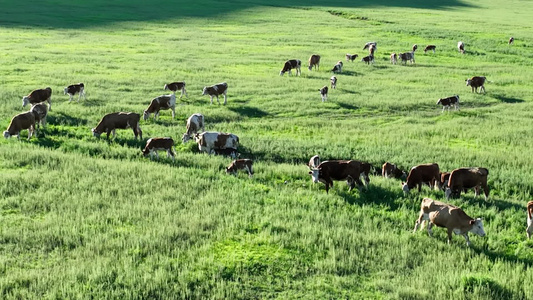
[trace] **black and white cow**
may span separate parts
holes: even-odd
[[[83,83],[79,83],[77,84],[73,84],[68,86],[64,88],[64,92],[65,96],[67,93],[70,97],[69,102],[73,100],[73,96],[77,93],[79,94],[78,101],[77,99],[78,103],[80,99],[82,96],[85,100],[85,94],[84,85]]]
[[[296,75],[301,75],[301,61],[297,59],[290,59],[292,60],[287,60],[284,64],[283,68],[280,72],[280,76],[283,76],[287,71],[291,76],[291,70],[294,69],[296,70]]]

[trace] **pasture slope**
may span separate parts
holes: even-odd
[[[174,1],[24,1],[4,0],[0,14],[0,127],[5,130],[12,116],[22,111],[21,98],[35,88],[53,87],[52,106],[46,130],[33,140],[0,139],[0,299],[475,299],[533,299],[533,243],[526,240],[526,202],[533,199],[532,136],[533,33],[530,21],[533,8],[527,1],[510,0],[464,1],[455,0],[297,1]],[[327,196],[322,184],[312,184],[305,163],[315,153],[326,159],[360,159],[378,166],[388,160],[406,169],[419,163],[437,162],[444,171],[469,165],[489,168],[490,200],[474,199],[472,191],[452,201],[473,217],[483,217],[487,237],[472,236],[470,249],[459,235],[448,246],[444,229],[435,229],[433,239],[423,232],[411,233],[423,196],[443,200],[443,193],[426,189],[404,197],[398,180],[372,176],[369,191],[348,193],[346,184],[338,181]],[[197,111],[205,115],[207,129],[235,133],[240,137],[242,157],[255,159],[253,180],[243,173],[235,177],[223,173],[231,159],[200,154],[192,143],[176,145],[177,160],[150,161],[139,154],[148,137],[169,136],[179,142],[188,116]],[[160,121],[141,121],[144,141],[134,141],[131,130],[119,130],[115,141],[93,138],[90,131],[104,114],[115,111],[143,112],[153,97],[163,94],[164,83],[186,80],[189,97],[179,100],[174,121],[167,110],[161,112]],[[375,65],[346,61],[336,89],[331,91],[327,103],[322,103],[317,89],[329,83],[330,68],[347,53],[363,55],[362,46],[369,41],[378,41]],[[295,58],[305,61],[314,52],[322,56],[320,71],[309,72],[304,66],[301,77],[277,76],[285,60]],[[228,106],[209,105],[207,96],[200,96],[202,86],[228,81]],[[415,42],[419,45],[415,65],[390,65],[389,53],[408,51]],[[61,88],[76,82],[85,82],[87,99],[71,104]],[[459,93],[462,110],[442,113],[436,100]],[[487,76],[486,94],[472,94],[464,79],[475,75]],[[466,43],[466,55],[461,55],[455,47],[459,39]],[[437,44],[436,54],[421,51],[426,44]],[[515,36],[514,46],[507,45],[508,37]]]

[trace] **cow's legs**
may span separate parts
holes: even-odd
[[[69,94],[69,101],[70,103],[73,99],[73,95],[69,93],[68,96]]]
[[[47,99],[47,101],[49,104],[49,109],[51,112],[51,97]]]
[[[159,111],[156,111],[154,114],[154,120],[157,121],[157,119],[159,116]]]
[[[175,115],[175,107],[170,108],[172,109],[172,118],[174,121]]]
[[[480,186],[478,185],[474,187],[475,194],[475,198],[477,198],[479,196],[480,192]]]
[[[253,175],[251,170],[251,166],[250,168],[247,166],[245,166],[245,168],[249,175],[249,177],[252,177]]]
[[[488,200],[489,194],[490,191],[488,186],[485,184],[482,185],[482,186],[486,202]]]
[[[210,99],[212,105],[213,103],[213,96],[210,96]]]
[[[469,240],[469,238],[468,233],[464,233],[463,235],[466,241],[467,246],[469,247],[471,244]]]
[[[452,239],[452,235],[453,229],[449,228],[447,229],[448,243],[449,244],[450,244]]]
[[[223,95],[224,95],[224,103],[222,104],[226,105],[227,103],[227,92],[225,91]]]
[[[530,221],[529,219],[528,222],[529,224],[526,230],[527,238],[530,239],[531,237],[532,232],[533,234],[533,222],[529,223],[531,222]]]
[[[428,233],[428,236],[433,237],[433,235],[432,228],[433,224],[434,223],[430,222],[429,221],[427,229]]]

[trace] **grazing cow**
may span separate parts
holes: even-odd
[[[318,55],[314,54],[313,56],[312,54],[308,61],[309,65],[308,66],[309,71],[311,71],[314,66],[316,71],[317,67],[319,71],[320,55]]]
[[[48,111],[48,106],[43,103],[39,103],[32,106],[30,110],[34,115],[35,119],[35,124],[38,129],[40,123],[44,128],[46,125],[46,119]]]
[[[444,112],[445,108],[451,109],[452,104],[455,108],[455,110],[458,110],[459,108],[459,97],[458,95],[454,95],[454,96],[439,99],[436,104],[441,104],[443,107],[442,112]]]
[[[452,233],[463,235],[468,246],[472,245],[469,240],[468,233],[471,232],[484,238],[485,234],[481,218],[474,219],[468,216],[461,208],[428,198],[424,198],[421,203],[421,207],[418,219],[416,220],[413,232],[415,233],[419,226],[425,221],[429,221],[427,229],[429,236],[432,236],[432,226],[435,225],[439,227],[443,227],[447,229],[448,239],[448,244],[451,244]]]
[[[462,168],[456,169],[451,172],[447,187],[445,193],[446,199],[450,199],[450,196],[455,197],[460,197],[461,191],[469,189],[474,188],[475,192],[475,197],[479,196],[480,188],[484,189],[483,190],[486,201],[489,195],[489,188],[487,184],[488,169],[484,168],[475,167],[473,168]]]
[[[510,37],[509,41],[508,42],[509,46],[510,45],[514,43],[514,37]]]
[[[424,50],[425,54],[428,51],[433,51],[435,54],[436,46],[434,45],[427,45]]]
[[[407,177],[407,174],[396,166],[397,165],[387,162],[385,162],[382,167],[382,176],[386,178],[391,178],[391,177],[400,179],[403,178]]]
[[[414,53],[417,49],[418,48],[417,44],[414,44],[412,47],[412,52]]]
[[[312,170],[316,168],[317,168],[320,163],[320,159],[319,155],[315,155],[309,160],[308,165],[309,169]]]
[[[376,45],[370,45],[368,49],[369,49],[369,55],[370,55],[374,56],[374,52],[375,52],[377,48]]]
[[[175,82],[169,83],[164,85],[164,90],[169,90],[173,92],[174,95],[179,89],[181,91],[180,98],[179,96],[180,100],[183,96],[184,94],[187,98],[188,96],[188,95],[186,91],[186,83],[183,81],[179,82]]]
[[[449,172],[440,172],[439,175],[440,175],[439,178],[440,189],[443,190],[444,190],[447,185],[448,185],[449,179],[451,173]]]
[[[347,61],[351,61],[353,62],[358,56],[358,54],[352,54],[354,55],[348,54],[346,54],[346,59]]]
[[[327,101],[328,92],[328,88],[329,87],[325,86],[320,89],[319,90],[321,95],[322,101],[323,102]]]
[[[363,50],[364,50],[368,48],[372,45],[377,48],[377,43],[375,42],[368,42],[364,45]]]
[[[93,136],[98,137],[104,132],[108,133],[107,134],[107,140],[111,132],[113,133],[113,139],[115,136],[115,129],[123,129],[132,128],[136,140],[138,136],[142,141],[142,131],[139,125],[140,118],[140,114],[131,112],[116,112],[114,113],[110,113],[104,116],[94,129],[92,129]]]
[[[361,61],[365,62],[367,64],[374,63],[374,56],[372,55],[367,56],[363,57]]]
[[[34,133],[35,125],[35,116],[33,112],[29,111],[28,112],[20,113],[13,117],[6,131],[3,132],[4,138],[8,138],[14,135],[20,140],[20,131],[23,130],[28,129],[28,141]]]
[[[392,64],[397,64],[397,60],[398,56],[396,53],[391,53],[390,58],[391,65]]]
[[[73,96],[77,93],[79,94],[78,101],[77,99],[78,103],[80,99],[83,95],[84,100],[85,98],[84,84],[83,83],[79,83],[77,84],[73,84],[68,86],[64,88],[64,93],[65,95],[68,94],[70,98],[69,97],[69,102],[73,100]]]
[[[213,104],[213,97],[215,97],[216,95],[217,103],[220,104],[219,99],[219,95],[223,95],[224,97],[224,103],[222,104],[226,105],[227,101],[227,92],[228,86],[226,82],[221,83],[211,86],[207,86],[203,88],[202,96],[203,95],[209,95],[210,97],[211,104]]]
[[[237,149],[233,148],[228,148],[220,149],[214,148],[216,149],[213,149],[215,155],[229,156],[230,157],[234,159],[235,159],[240,156],[238,152]]]
[[[463,42],[461,41],[459,41],[457,46],[460,53],[461,52],[463,55],[465,52],[465,46]]]
[[[333,186],[333,180],[346,180],[350,187],[349,192],[355,187],[356,182],[360,191],[363,185],[360,179],[362,166],[361,167],[361,162],[352,160],[333,160],[331,161],[324,161],[317,167],[308,172],[312,177],[314,183],[322,182],[325,184],[326,192],[329,193],[329,188]]]
[[[24,107],[28,104],[35,104],[40,103],[46,101],[49,103],[49,110],[51,110],[51,102],[52,88],[48,87],[44,89],[38,89],[31,92],[28,96],[24,96],[22,99],[22,106]]]
[[[480,88],[480,93],[482,89],[484,94],[485,92],[484,84],[486,80],[486,77],[482,76],[475,76],[473,77],[465,80],[466,84],[466,86],[471,86],[471,89],[473,93],[475,91],[477,94],[477,89]]]
[[[336,89],[337,78],[334,76],[333,75],[330,79],[331,87],[332,89]]]
[[[403,62],[405,66],[408,60],[411,64],[415,63],[415,61],[414,52],[407,52],[405,53],[399,53],[399,56],[402,62]]]
[[[150,155],[150,158],[153,159],[153,154],[155,153],[156,158],[159,159],[159,157],[157,151],[159,150],[163,150],[167,151],[167,157],[172,157],[173,162],[175,158],[175,155],[173,151],[174,142],[172,138],[168,138],[166,137],[164,138],[151,138],[146,142],[146,146],[145,147],[142,151],[143,155],[146,156]]]
[[[157,120],[158,116],[159,116],[160,110],[164,110],[171,109],[172,111],[172,120],[175,116],[175,112],[176,98],[175,94],[168,95],[162,95],[152,99],[150,104],[148,108],[143,112],[143,120],[147,120],[152,112],[154,115],[154,120]]]
[[[531,235],[533,232],[533,216],[532,218],[533,212],[533,201],[529,201],[527,204],[527,227],[526,231],[528,239],[530,239]]]
[[[183,143],[185,143],[192,139],[197,133],[205,131],[204,130],[204,117],[201,113],[196,113],[192,115],[187,119],[186,128],[186,133],[183,134],[182,139]]]
[[[338,61],[336,65],[333,67],[331,71],[335,73],[341,73],[342,71],[343,64],[342,61]]]
[[[425,164],[414,166],[410,171],[406,182],[402,182],[402,189],[406,195],[410,190],[418,186],[418,190],[420,193],[422,184],[428,184],[432,188],[434,187],[435,183],[439,181],[439,166],[435,163],[430,164]]]
[[[301,61],[296,59],[291,59],[293,60],[288,60],[284,63],[284,67],[283,68],[280,72],[280,76],[282,76],[287,72],[289,73],[289,77],[291,75],[291,71],[292,69],[296,69],[296,75],[301,75]]]
[[[250,159],[237,159],[232,162],[226,169],[226,173],[228,174],[232,173],[232,174],[236,175],[238,170],[244,170],[248,172],[250,178],[251,177],[252,177],[254,172],[253,171],[253,161]]]
[[[239,144],[239,140],[238,136],[229,133],[209,132],[204,132],[195,135],[195,139],[198,145],[200,151],[210,154],[214,153],[214,149],[219,149],[232,148],[237,149]]]

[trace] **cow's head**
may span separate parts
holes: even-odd
[[[12,136],[11,135],[9,132],[9,130],[8,132],[7,130],[3,132],[3,135],[6,139]]]
[[[143,118],[145,121],[148,120],[148,119],[150,115],[150,113],[145,110],[143,113]]]
[[[68,92],[68,87],[65,87],[64,90],[64,94],[65,96]]]
[[[145,157],[149,155],[150,154],[150,150],[148,148],[144,148],[142,151],[142,155]]]
[[[95,129],[97,128],[92,128],[94,129],[91,129],[93,136],[98,138],[98,136],[99,138],[102,132],[99,132]]]
[[[24,96],[22,99],[22,107],[25,107],[29,102],[29,98],[28,96]]]
[[[226,168],[226,173],[228,174],[233,173],[235,172],[235,168],[233,164],[231,165],[230,166]]]
[[[466,86],[470,86],[472,81],[471,79],[466,79],[465,82],[466,82]]]
[[[168,84],[165,84],[164,86],[164,90],[168,90],[169,89]]]
[[[410,190],[407,183],[406,182],[402,182],[401,184],[403,192],[405,193],[403,194],[409,194]]]
[[[202,95],[206,95],[209,93],[207,91],[208,87],[204,87],[202,93]]]
[[[312,168],[310,172],[309,170],[309,173],[312,177],[312,179],[314,183],[318,183],[319,181],[320,170],[318,168],[314,168],[313,170]]]
[[[184,133],[182,137],[182,142],[185,143],[187,143],[190,139],[191,141],[191,136],[186,133]]]
[[[469,230],[469,231],[482,237],[484,237],[486,234],[484,230],[484,228],[483,223],[481,218],[476,218],[478,219],[472,220],[470,221],[470,225],[472,225],[472,229]]]

